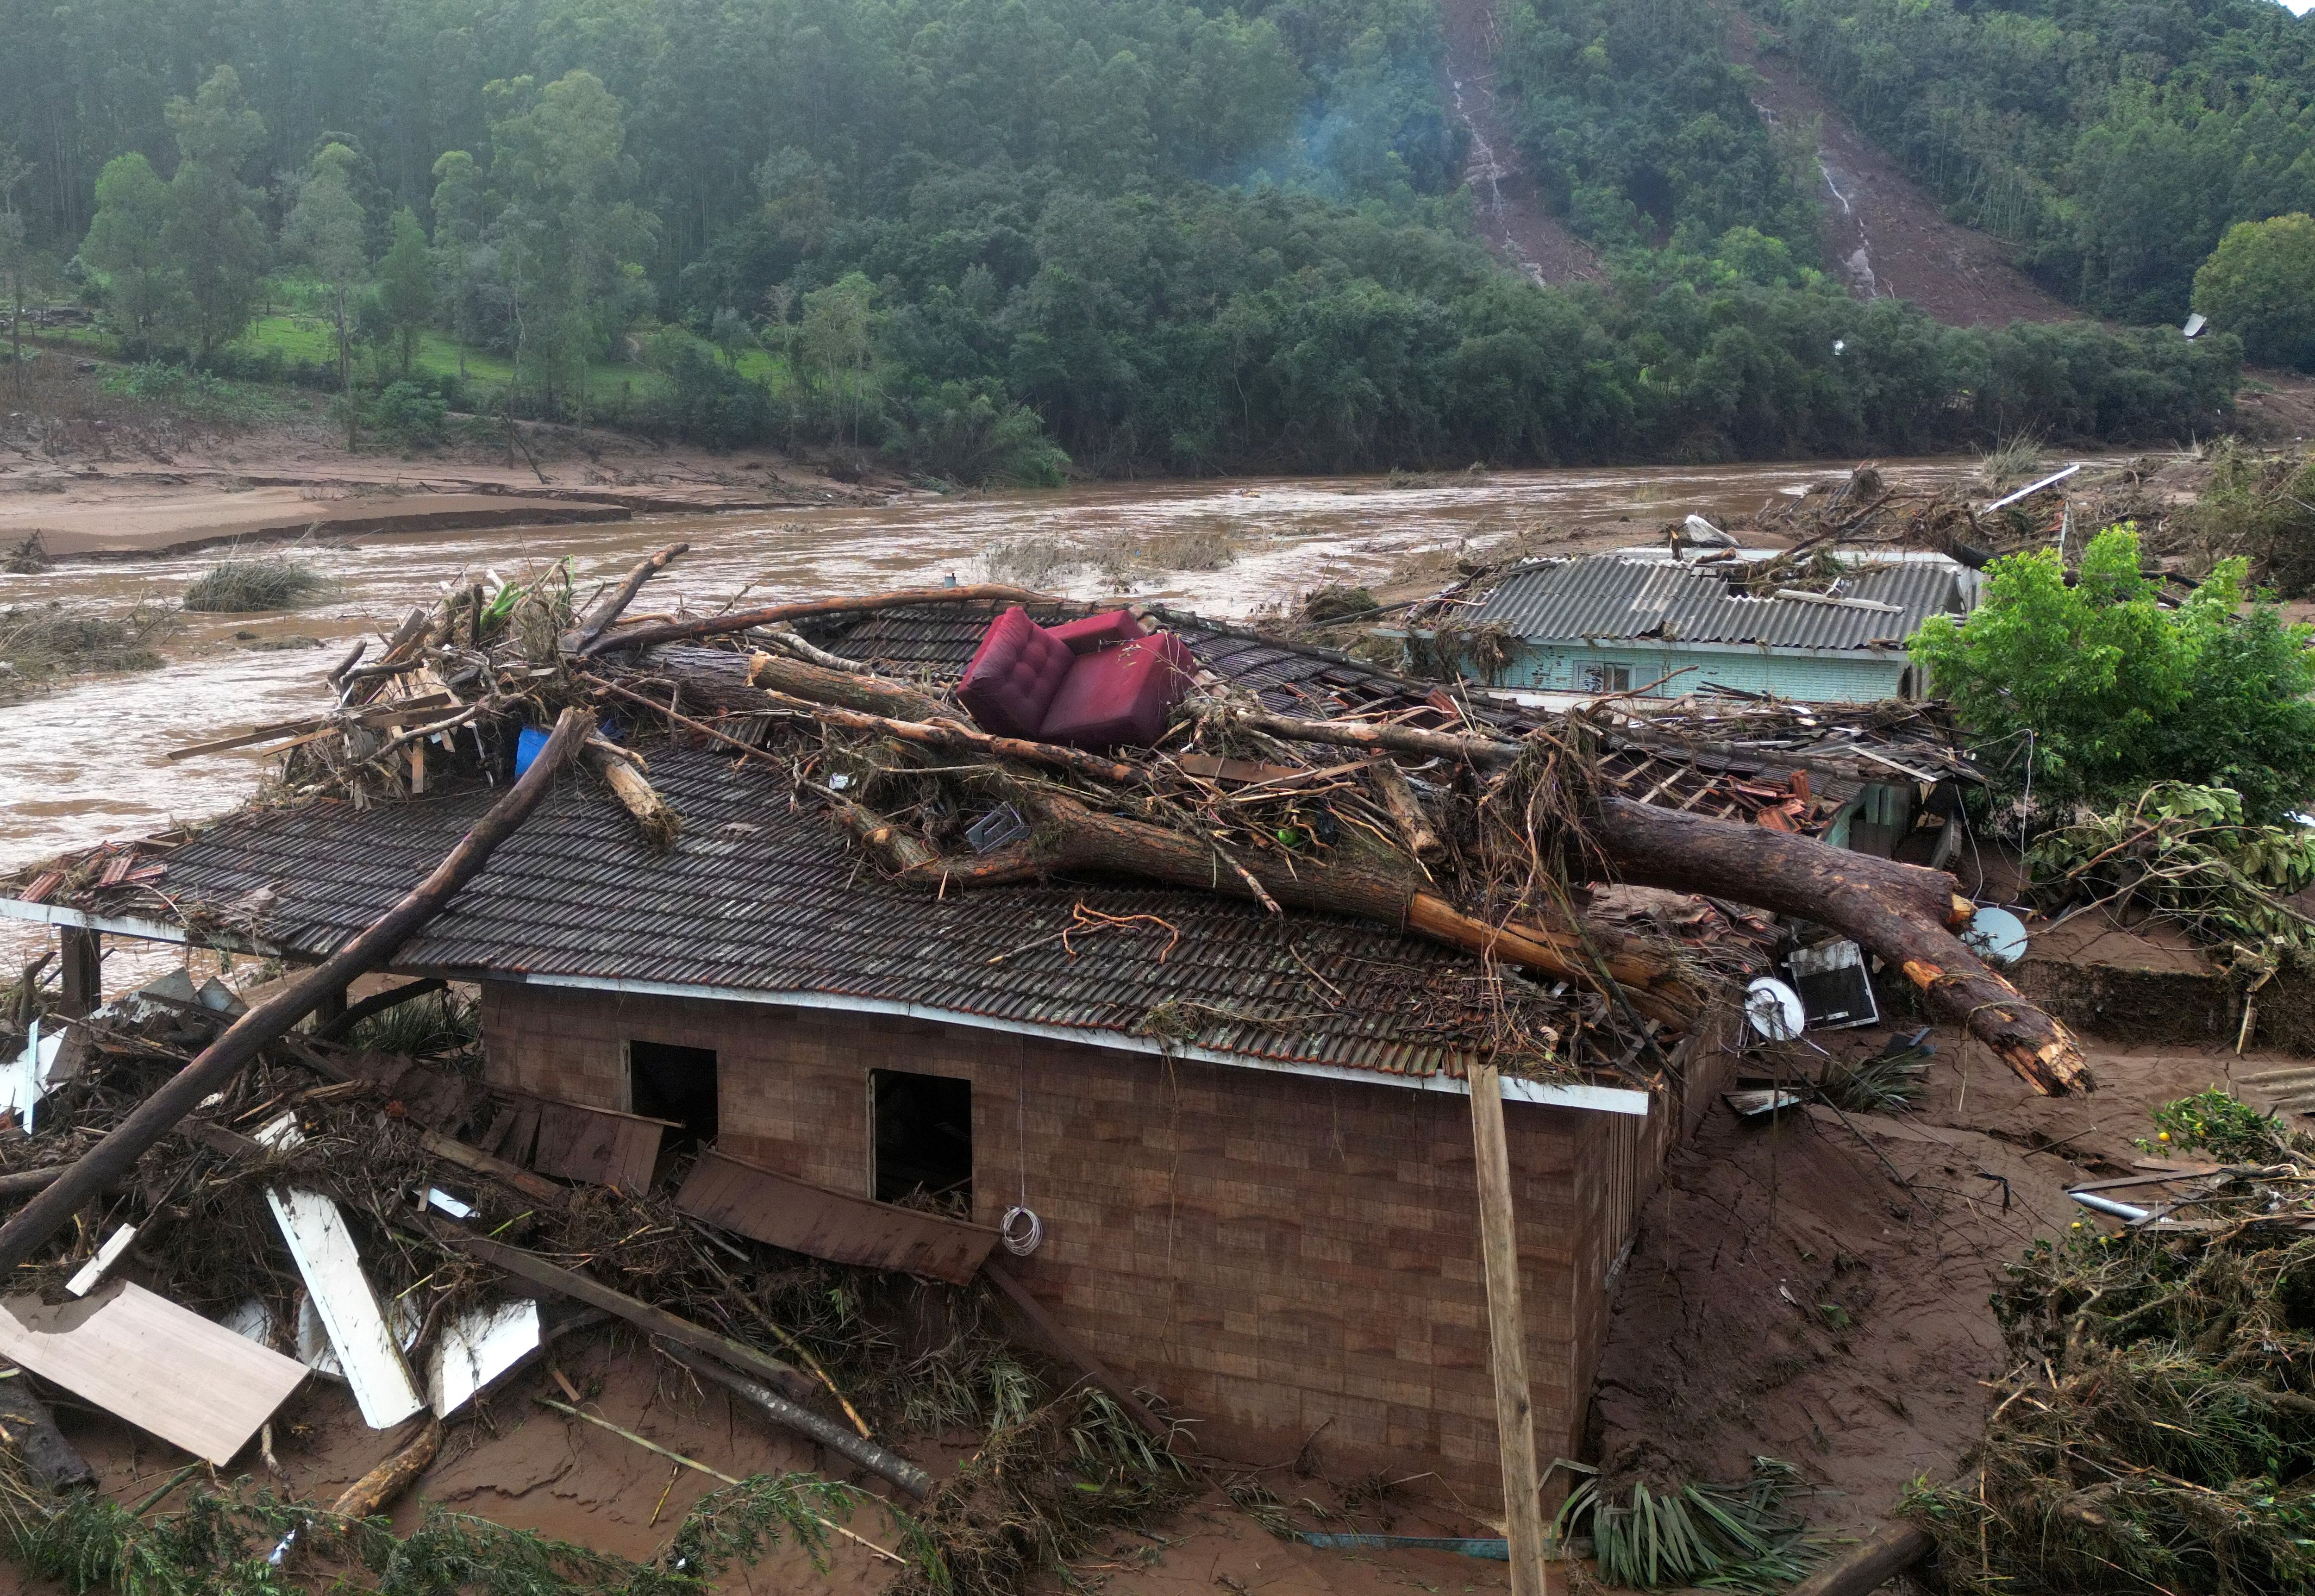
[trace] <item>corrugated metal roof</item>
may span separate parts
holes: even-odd
[[[714,754],[661,745],[652,752],[652,780],[686,822],[675,849],[655,856],[639,842],[631,818],[590,779],[567,777],[472,885],[396,957],[398,967],[463,975],[549,976],[878,999],[1085,1032],[1166,1034],[1201,1047],[1283,1062],[1327,1064],[1403,1075],[1459,1074],[1486,1035],[1488,995],[1478,962],[1355,920],[1299,912],[1281,916],[1202,893],[1104,886],[1025,886],[936,896],[885,884],[822,814],[793,811],[759,773]],[[242,811],[170,852],[160,889],[181,921],[237,924],[260,905],[251,932],[290,953],[319,958],[374,918],[432,867],[498,794],[487,790],[357,811],[340,802]],[[1106,916],[1157,915],[1181,934],[1177,944],[1157,925],[1062,935],[1078,902]],[[154,912],[142,887],[100,894],[111,912]]]
[[[1900,645],[1932,614],[1961,611],[1964,603],[1954,571],[1939,563],[1912,562],[1876,565],[1847,578],[1839,596],[1895,605],[1895,612],[1792,598],[1757,598],[1739,593],[1713,569],[1596,555],[1545,563],[1514,571],[1502,581],[1465,625],[1497,627],[1533,643],[1656,640],[1836,650]]]

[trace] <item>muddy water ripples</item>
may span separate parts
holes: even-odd
[[[1412,554],[1541,526],[1593,528],[1591,547],[1647,540],[1684,514],[1732,515],[1840,473],[1836,466],[1811,465],[1519,473],[1410,489],[1370,478],[1111,484],[1045,492],[915,500],[878,508],[647,518],[624,523],[382,536],[301,551],[334,581],[331,598],[294,613],[257,616],[191,614],[165,648],[167,668],[149,674],[89,678],[0,711],[0,868],[230,810],[253,791],[262,761],[236,754],[168,762],[165,750],[251,725],[315,714],[330,702],[320,678],[355,638],[391,628],[412,604],[439,586],[491,572],[519,580],[568,554],[581,595],[648,550],[681,538],[693,551],[649,590],[643,608],[720,606],[742,589],[755,601],[982,578],[992,546],[1078,556],[1074,568],[1049,572],[1045,586],[1082,598],[1124,595],[1242,620],[1319,584],[1370,582]],[[218,553],[65,565],[34,576],[0,576],[0,607],[49,601],[123,608],[146,598],[174,602]],[[1228,552],[1211,570],[1158,572],[1134,553],[1149,547]],[[1959,462],[1917,462],[1885,468],[1909,481],[1954,476],[1968,469]],[[313,637],[323,646],[264,650],[252,644]]]

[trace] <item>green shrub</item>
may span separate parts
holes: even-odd
[[[404,378],[388,385],[368,405],[368,425],[389,442],[406,448],[438,444],[445,438],[448,406],[443,398],[421,383]]]

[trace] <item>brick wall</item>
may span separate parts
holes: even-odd
[[[488,1072],[495,1083],[601,1106],[629,1108],[624,1048],[631,1039],[717,1050],[721,1145],[739,1157],[843,1191],[869,1192],[868,1069],[886,1067],[964,1078],[973,1083],[974,1218],[989,1226],[1023,1196],[1045,1224],[1045,1245],[1016,1270],[1062,1323],[1126,1378],[1160,1393],[1222,1455],[1271,1462],[1292,1456],[1315,1432],[1324,1466],[1338,1478],[1387,1467],[1397,1476],[1432,1470],[1467,1499],[1492,1501],[1498,1481],[1467,1099],[1455,1095],[1191,1062],[901,1018],[494,984],[483,987]],[[1636,1117],[1507,1104],[1539,1450],[1546,1462],[1579,1446],[1607,1312],[1608,1279],[1681,1111]]]

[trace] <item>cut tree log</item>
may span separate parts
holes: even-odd
[[[1366,767],[1370,781],[1411,854],[1420,862],[1428,864],[1445,855],[1445,843],[1431,822],[1409,781],[1397,766],[1387,758],[1374,761]]]
[[[142,1154],[248,1064],[263,1047],[283,1035],[324,998],[388,960],[420,928],[434,918],[483,867],[493,851],[520,826],[595,728],[593,714],[567,708],[531,768],[484,814],[428,877],[381,917],[320,964],[301,974],[278,995],[247,1012],[48,1187],[31,1199],[0,1228],[0,1273],[20,1265],[87,1201],[128,1173]]]
[[[749,656],[749,684],[808,702],[815,714],[824,705],[915,723],[928,723],[949,713],[938,700],[913,687],[885,678],[834,670],[797,660],[759,652]]]
[[[703,1378],[721,1384],[778,1424],[794,1431],[878,1476],[919,1501],[928,1494],[934,1483],[924,1468],[843,1426],[700,1353],[661,1339],[658,1343],[662,1353]]]
[[[442,1432],[441,1420],[430,1414],[414,1439],[360,1477],[337,1498],[330,1511],[333,1515],[349,1520],[367,1519],[386,1511],[431,1464],[439,1451]]]
[[[2018,993],[1946,928],[1954,906],[1951,878],[1944,873],[1840,849],[1804,837],[1608,797],[1601,800],[1594,837],[1620,882],[1724,898],[1825,924],[1880,956],[1918,989],[1933,1016],[1966,1028],[2040,1094],[2055,1095],[2095,1087],[2078,1042],[2060,1022]]]
[[[1518,742],[1370,722],[1305,720],[1268,713],[1237,711],[1230,715],[1231,723],[1286,740],[1450,759],[1491,769],[1515,762],[1524,745]]]
[[[581,657],[634,600],[646,582],[679,556],[688,552],[688,543],[680,542],[670,545],[639,562],[628,573],[618,588],[604,597],[575,627],[558,641],[562,653]]]
[[[670,642],[727,634],[756,627],[820,616],[864,612],[888,607],[983,601],[1048,604],[1060,602],[1051,596],[1005,584],[984,583],[896,591],[795,602],[681,621],[646,622],[601,635],[582,652],[582,658],[614,648],[645,647]]]
[[[662,852],[672,847],[681,830],[680,818],[665,802],[631,757],[598,740],[590,743],[582,754],[582,760],[635,820],[644,840],[652,852]]]

